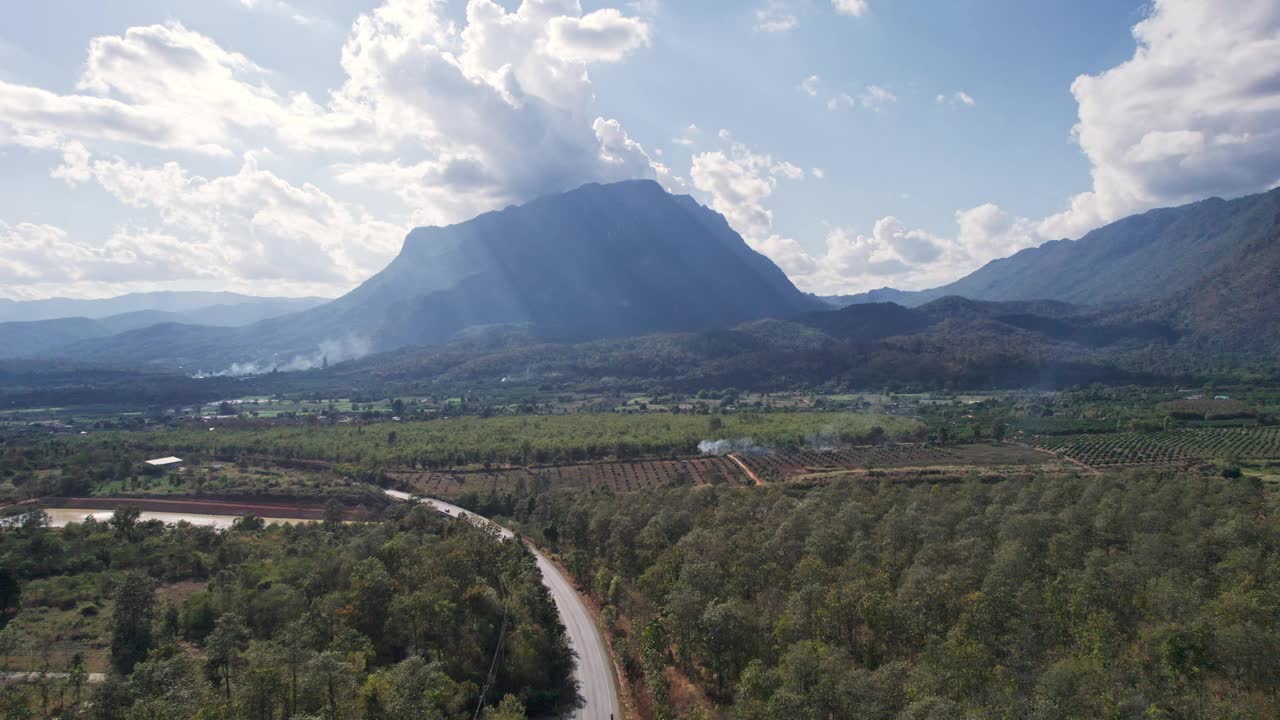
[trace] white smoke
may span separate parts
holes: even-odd
[[[327,364],[332,364],[359,359],[371,353],[371,342],[366,338],[360,338],[349,334],[342,338],[322,341],[314,353],[295,356],[287,360],[236,362],[222,370],[211,372],[200,372],[193,376],[197,378],[216,377],[240,377],[264,374],[277,371],[282,372],[303,371],[321,368]]]
[[[705,455],[722,455],[730,453],[737,453],[756,454],[769,452],[768,448],[757,445],[749,438],[734,439],[704,440],[698,443],[698,450]]]

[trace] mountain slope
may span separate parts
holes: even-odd
[[[1244,249],[1274,233],[1280,218],[1280,188],[1269,192],[1228,201],[1216,198],[1132,216],[1090,232],[1078,240],[1057,240],[991,262],[966,277],[939,288],[915,292],[884,289],[838,299],[846,303],[880,302],[888,299],[908,306],[951,295],[991,301],[1047,299],[1086,305],[1132,304],[1164,300],[1196,286],[1204,277],[1223,272],[1229,273]]]
[[[157,326],[78,343],[64,350],[82,358],[118,362],[199,365],[207,369],[235,362],[282,364],[329,355],[331,362],[372,350],[444,343],[470,328],[515,324],[542,338],[575,340],[717,327],[765,317],[783,317],[824,307],[821,302],[798,291],[777,265],[749,248],[723,217],[686,196],[671,196],[653,181],[628,181],[605,185],[591,184],[446,227],[419,228],[409,233],[401,253],[389,266],[343,297],[319,307],[240,328],[211,330],[181,325]]]

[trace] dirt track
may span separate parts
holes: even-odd
[[[762,486],[766,483],[751,469],[735,454],[730,453],[728,457],[742,469],[754,482],[758,486]]]

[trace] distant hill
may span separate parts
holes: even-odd
[[[591,184],[446,227],[418,228],[408,234],[401,253],[388,267],[343,297],[319,307],[232,330],[209,330],[180,325],[155,326],[103,338],[88,339],[64,349],[81,357],[117,362],[201,365],[236,362],[313,364],[326,355],[334,361],[367,352],[410,346],[438,345],[478,327],[515,326],[537,338],[574,340],[713,328],[766,317],[783,317],[824,307],[821,302],[798,291],[773,261],[749,248],[723,217],[686,196],[673,196],[651,181],[629,181],[605,185]]]
[[[176,299],[160,299],[159,304],[183,306],[210,300],[226,300],[228,294],[236,298],[236,303],[194,307],[185,311],[140,310],[102,317],[68,317],[40,320],[0,322],[0,358],[29,357],[60,354],[73,345],[162,324],[177,324],[232,327],[246,325],[313,306],[322,301],[312,298],[258,298],[221,293],[195,293],[193,298],[179,292]],[[158,299],[145,294],[141,296],[125,296],[128,300],[122,303],[112,302],[123,298],[100,301],[58,301],[52,305],[42,305],[36,313],[78,308],[94,312],[100,308],[93,303],[107,303],[107,307],[137,305]]]
[[[1199,286],[1208,277],[1217,277],[1219,283],[1235,274],[1251,271],[1247,249],[1274,237],[1280,218],[1280,188],[1269,192],[1228,201],[1216,198],[1132,216],[1090,232],[1078,240],[1057,240],[993,261],[965,277],[941,287],[923,291],[901,291],[888,288],[835,299],[842,304],[893,301],[910,307],[951,295],[990,301],[1047,299],[1094,306],[1147,303],[1167,300]]]
[[[133,313],[151,311],[180,314],[185,321],[201,324],[224,325],[241,325],[281,314],[303,310],[327,302],[322,298],[258,297],[229,292],[163,291],[128,294],[106,299],[83,299],[55,298],[25,301],[18,301],[0,298],[0,322],[22,322],[66,318],[82,318],[97,319]],[[179,315],[173,315],[170,320],[179,320]]]

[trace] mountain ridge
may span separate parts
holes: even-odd
[[[1180,206],[1155,209],[1115,221],[1074,240],[1054,240],[990,262],[967,276],[939,287],[917,292],[885,288],[827,300],[848,304],[891,300],[910,307],[952,294],[979,300],[1054,300],[1101,307],[1140,304],[1166,300],[1197,285],[1202,277],[1239,263],[1241,250],[1280,222],[1280,187],[1270,191],[1229,200],[1213,197]]]

